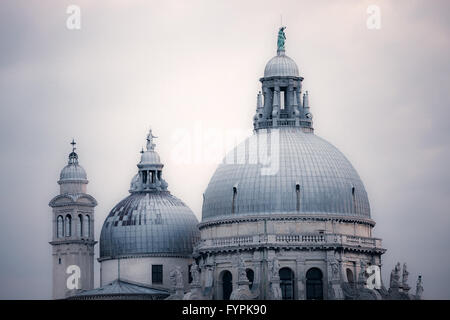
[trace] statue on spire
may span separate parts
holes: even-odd
[[[155,144],[153,142],[153,138],[158,138],[155,136],[153,136],[152,131],[152,129],[150,129],[148,134],[147,137],[147,148],[148,152],[150,150],[154,150]]]
[[[287,28],[282,26],[283,27],[280,27],[278,34],[277,47],[277,51],[284,51],[285,49],[285,44],[286,36],[284,30]]]

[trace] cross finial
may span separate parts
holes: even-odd
[[[76,148],[75,147],[76,143],[73,138],[71,143],[70,143],[72,146],[72,151],[74,152]]]

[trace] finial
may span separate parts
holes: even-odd
[[[142,146],[140,153],[143,154],[144,152],[144,150]]]
[[[74,138],[73,138],[71,143],[70,143],[72,146],[72,152],[76,152],[75,151],[76,147],[75,149],[76,142],[74,140]]]
[[[155,136],[153,136],[152,131],[152,129],[150,129],[148,134],[147,137],[147,148],[148,152],[150,150],[154,150],[155,144],[153,142],[153,138],[158,138]]]
[[[75,148],[76,143],[73,138],[71,143],[70,143],[72,146],[72,151],[69,155],[69,164],[78,164],[78,155],[75,153],[76,147]]]

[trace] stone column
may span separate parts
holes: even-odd
[[[271,114],[272,110],[272,103],[273,99],[272,92],[270,89],[271,88],[265,87],[263,85],[264,104],[263,113],[263,117],[264,119],[268,119]]]
[[[296,272],[297,276],[297,293],[298,291],[297,299],[300,300],[306,300],[305,276],[306,273],[305,262],[303,255],[302,255],[296,259],[296,264],[297,268]]]

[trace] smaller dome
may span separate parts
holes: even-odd
[[[151,150],[146,150],[148,151],[143,152],[141,156],[141,160],[139,164],[140,165],[144,165],[161,164],[161,161],[159,155],[155,151]]]
[[[264,77],[274,77],[279,76],[283,77],[290,76],[295,77],[299,77],[299,70],[297,65],[294,60],[284,54],[285,53],[281,53],[271,59],[266,65],[264,73]]]
[[[87,180],[87,177],[86,172],[83,167],[77,164],[71,163],[73,164],[69,164],[62,169],[60,175],[60,181],[72,181]]]
[[[100,236],[100,259],[113,259],[123,256],[144,256],[148,255],[171,256],[188,256],[192,254],[194,245],[199,239],[198,220],[192,211],[179,199],[172,195],[167,191],[162,192],[135,192],[124,199],[113,208],[104,222]]]

